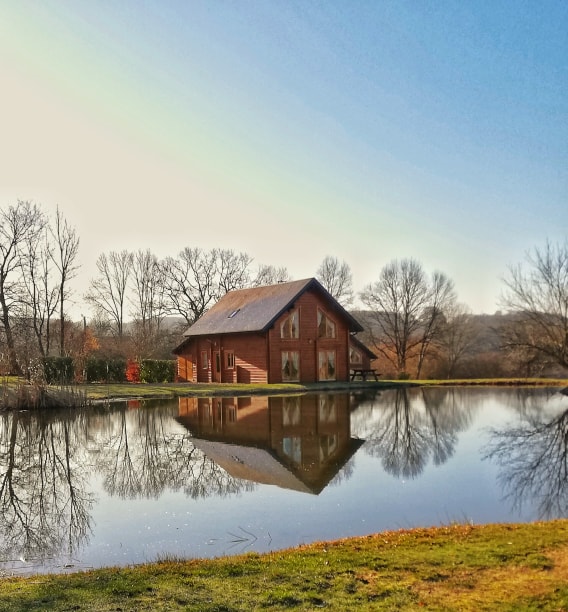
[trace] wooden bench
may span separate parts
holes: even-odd
[[[358,368],[351,370],[351,381],[354,381],[357,376],[361,377],[363,381],[366,381],[368,376],[373,376],[376,382],[378,380],[378,376],[380,376],[376,369],[362,369]]]

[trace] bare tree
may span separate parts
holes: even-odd
[[[548,241],[542,250],[537,248],[526,254],[525,262],[510,268],[508,275],[504,280],[506,287],[502,300],[504,307],[513,315],[508,324],[503,326],[502,337],[506,348],[526,351],[529,357],[538,356],[549,362],[568,368],[568,239],[562,244],[552,244]]]
[[[125,319],[126,293],[133,266],[133,255],[124,249],[120,252],[111,252],[108,256],[104,253],[100,255],[97,261],[98,277],[91,281],[89,292],[85,295],[85,300],[99,312],[105,313],[113,323],[113,333],[121,340],[123,336]]]
[[[15,206],[9,206],[7,210],[0,210],[0,324],[4,333],[10,368],[13,374],[22,375],[22,368],[18,361],[14,335],[12,327],[12,318],[25,301],[24,296],[25,290],[22,285],[22,251],[30,241],[39,240],[45,224],[45,217],[36,204],[19,200]]]
[[[160,326],[165,316],[164,289],[158,259],[147,249],[137,251],[133,258],[133,267],[134,293],[131,301],[136,349],[138,356],[150,356],[154,349],[159,343]]]
[[[51,320],[57,309],[59,301],[59,286],[53,280],[54,273],[51,266],[53,257],[53,246],[49,239],[49,233],[46,228],[39,240],[36,235],[30,236],[26,241],[25,252],[22,257],[23,280],[26,286],[28,307],[31,314],[31,324],[36,338],[39,354],[43,357],[49,355],[51,342]]]
[[[476,340],[477,333],[473,318],[468,308],[462,304],[456,303],[446,309],[444,320],[441,327],[441,332],[437,338],[437,343],[446,367],[446,377],[453,378],[457,368],[474,344]]]
[[[230,291],[237,289],[242,289],[250,284],[249,271],[252,260],[250,256],[242,252],[236,253],[232,250],[226,249],[215,249],[214,252],[216,256],[217,264],[217,285],[218,287],[216,299],[218,299]]]
[[[376,349],[396,367],[399,375],[407,373],[410,358],[416,358],[418,363],[416,375],[419,376],[424,359],[433,340],[439,332],[444,311],[455,298],[452,282],[444,275],[437,272],[429,279],[420,264],[413,259],[393,260],[381,270],[380,279],[366,287],[360,296],[363,303],[369,310],[369,315],[377,332],[370,330]]]
[[[59,300],[60,322],[60,356],[64,356],[65,352],[65,305],[68,294],[68,281],[74,277],[78,269],[76,262],[79,250],[79,240],[75,228],[70,226],[58,207],[55,218],[55,225],[52,231],[53,237],[55,241],[55,246],[52,252],[53,261],[59,273]]]
[[[425,307],[422,311],[422,320],[419,347],[417,371],[416,376],[420,377],[426,355],[432,343],[440,334],[446,320],[444,314],[444,310],[455,304],[456,299],[453,282],[443,273],[437,271],[433,273],[429,289],[428,301]]]
[[[253,287],[258,287],[291,281],[291,278],[288,271],[285,267],[277,267],[270,265],[260,265],[257,270],[255,277],[251,280],[250,285]]]
[[[179,254],[177,258],[169,257],[162,261],[160,265],[169,314],[174,314],[182,316],[188,326],[194,323],[207,310],[211,303],[215,301],[217,294],[217,288],[215,277],[217,269],[216,252],[212,251],[206,252],[198,248],[185,247]]]
[[[327,291],[339,302],[345,307],[351,306],[354,298],[352,284],[352,273],[350,267],[345,261],[341,262],[336,257],[326,256],[317,271],[316,276]]]

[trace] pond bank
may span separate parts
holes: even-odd
[[[153,399],[170,399],[178,397],[200,397],[299,394],[314,392],[354,391],[377,390],[422,386],[544,386],[557,388],[563,392],[568,394],[568,379],[475,379],[402,381],[394,380],[314,383],[306,384],[285,383],[279,384],[181,383],[163,383],[159,384],[141,383],[92,383],[61,386],[32,385],[15,379],[10,382],[4,382],[0,390],[0,410],[16,410],[84,406],[89,404],[102,402]]]
[[[467,524],[386,532],[259,555],[253,554],[205,561],[168,559],[133,567],[100,569],[81,573],[1,579],[0,584],[1,609],[6,612],[25,610],[154,610],[238,611],[267,609],[274,610],[393,610],[468,610],[493,609],[522,610],[566,610],[568,605],[568,519],[547,522],[474,526]]]

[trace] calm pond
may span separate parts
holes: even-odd
[[[136,402],[38,414],[24,412],[0,414],[0,573],[71,571],[93,567],[139,563],[167,557],[210,557],[252,551],[268,551],[310,542],[386,530],[469,521],[475,523],[525,521],[568,516],[568,396],[546,389],[417,388],[408,390],[391,390],[372,395],[343,394],[198,399],[188,398],[165,402]]]

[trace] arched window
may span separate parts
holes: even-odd
[[[318,309],[318,338],[336,338],[336,326],[335,322],[330,319],[325,313]]]
[[[295,310],[291,312],[281,324],[280,330],[281,338],[286,339],[295,339],[299,338],[299,317],[298,312],[299,311]]]

